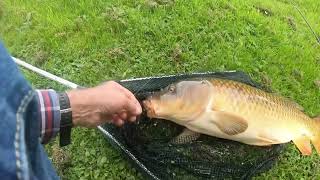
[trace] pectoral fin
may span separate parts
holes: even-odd
[[[319,155],[320,153],[320,138],[314,138],[316,139],[312,139],[312,143],[316,150]]]
[[[302,136],[293,140],[294,143],[302,154],[303,155],[311,155],[312,151],[312,148],[310,143],[310,139],[305,136]]]
[[[211,122],[215,124],[222,132],[228,135],[235,135],[244,132],[248,127],[248,122],[243,118],[239,116],[226,112],[212,111],[212,112],[210,115]]]
[[[197,140],[200,136],[200,134],[196,132],[190,130],[186,128],[182,131],[183,132],[170,141],[171,143],[176,144],[183,144],[191,142]]]

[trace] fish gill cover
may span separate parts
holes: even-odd
[[[170,141],[182,132],[185,128],[172,122],[158,119],[154,119],[150,120],[144,112],[135,124],[127,124],[123,127],[117,128],[112,125],[107,124],[102,127],[112,136],[104,136],[115,146],[121,149],[124,155],[128,157],[134,165],[138,169],[149,178],[154,179],[247,179],[258,174],[270,169],[283,149],[285,145],[276,145],[265,147],[252,146],[229,140],[221,139],[205,135],[201,135],[197,140],[184,143],[170,143]],[[133,92],[140,101],[144,100],[150,93],[158,91],[168,85],[177,81],[193,78],[224,78],[242,82],[261,89],[265,89],[260,85],[252,81],[249,76],[241,72],[209,72],[207,73],[199,73],[136,79],[120,81],[118,82]]]

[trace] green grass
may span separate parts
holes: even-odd
[[[291,98],[303,106],[309,115],[320,114],[320,91],[315,82],[320,79],[320,47],[300,15],[289,0],[247,0],[243,1],[211,0],[124,0],[120,1],[112,0],[107,1],[93,0],[89,1],[81,0],[57,1],[41,0],[26,1],[22,0],[0,0],[0,37],[12,54],[53,73],[82,85],[92,86],[107,80],[175,73],[229,70],[243,70],[257,81],[265,84],[280,94]],[[62,163],[57,160],[56,165],[66,179],[132,179],[141,177],[103,138],[97,130],[76,129],[73,134],[73,144],[66,148],[67,154]],[[315,153],[309,157],[302,157],[293,145],[290,145],[272,170],[262,175],[257,179],[320,179],[320,157]],[[320,0],[296,0],[296,4],[304,14],[316,32],[320,32]],[[64,88],[24,70],[27,77],[36,88]],[[59,159],[56,145],[50,144],[47,148],[50,154],[55,154],[54,158]]]

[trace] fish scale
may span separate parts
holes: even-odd
[[[182,81],[170,86],[174,88],[174,91],[163,90],[157,97],[149,97],[144,104],[150,117],[160,118],[170,120],[184,126],[193,131],[200,133],[241,142],[246,144],[262,146],[285,143],[293,141],[303,155],[310,155],[312,151],[310,140],[318,152],[320,152],[320,124],[318,119],[313,119],[308,116],[302,111],[300,106],[294,102],[282,97],[236,81],[215,78],[198,81],[194,80],[186,81]]]
[[[272,112],[276,112],[280,114],[285,113],[285,111],[289,111],[293,113],[288,115],[300,116],[309,118],[296,108],[295,108],[293,104],[284,101],[282,97],[278,97],[270,94],[263,91],[241,83],[233,81],[223,80],[210,80],[214,88],[213,93],[216,96],[213,98],[218,99],[224,97],[228,100],[223,100],[226,108],[231,107],[233,112],[239,107],[240,112],[249,109],[251,113],[255,112],[256,113],[264,113],[268,110],[271,110]],[[243,102],[244,102],[244,106],[238,106]],[[261,106],[262,110],[258,111]],[[240,86],[241,90],[238,90]],[[232,106],[228,106],[231,104]]]

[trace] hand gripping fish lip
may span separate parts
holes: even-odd
[[[153,104],[152,104],[150,99],[145,100],[143,102],[143,106],[145,109],[147,113],[147,116],[151,118],[154,117],[156,117],[156,114],[154,109]]]

